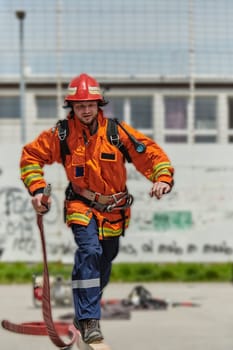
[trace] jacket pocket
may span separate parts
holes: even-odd
[[[85,174],[85,151],[84,147],[79,147],[81,148],[76,149],[72,156],[72,162],[73,174],[75,178],[79,177],[83,177]]]

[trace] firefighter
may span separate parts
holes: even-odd
[[[102,106],[107,104],[101,93],[99,83],[92,77],[84,73],[71,80],[65,100],[65,105],[70,109],[65,121],[43,132],[34,140],[23,147],[20,163],[21,171],[21,179],[32,197],[32,204],[37,214],[44,214],[49,210],[41,202],[42,195],[46,184],[43,167],[56,162],[63,164],[68,180],[65,204],[66,216],[66,223],[71,228],[77,247],[75,254],[72,275],[72,286],[75,316],[74,325],[80,330],[85,342],[89,343],[98,342],[104,338],[100,328],[101,306],[100,302],[103,289],[109,281],[113,259],[117,256],[119,248],[119,237],[123,235],[129,224],[131,206],[133,199],[126,186],[127,173],[125,165],[125,156],[120,146],[124,147],[136,169],[153,184],[149,194],[159,199],[171,191],[173,184],[173,168],[168,157],[158,144],[122,121],[117,130],[119,138],[116,142],[110,142],[108,132],[108,119],[104,114]]]

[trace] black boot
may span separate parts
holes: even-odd
[[[99,320],[95,319],[89,319],[81,320],[77,321],[77,319],[74,319],[74,324],[76,328],[80,331],[84,342],[89,344],[92,343],[97,343],[102,341],[103,340],[103,336],[100,329]]]

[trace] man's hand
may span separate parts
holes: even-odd
[[[168,183],[162,182],[158,182],[154,183],[152,188],[149,194],[150,194],[151,197],[155,196],[157,199],[161,199],[162,196],[167,193],[170,192],[171,188],[171,187]]]
[[[42,201],[43,193],[38,193],[33,197],[31,202],[32,202],[33,207],[37,214],[42,215],[46,214],[49,211],[51,203],[51,199],[50,196],[47,200],[47,203],[42,203]]]

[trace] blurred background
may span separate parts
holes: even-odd
[[[128,164],[128,186],[135,198],[131,226],[122,241],[118,262],[148,261],[153,262],[231,262],[233,257],[233,241],[232,234],[233,212],[232,178],[233,174],[232,152],[233,138],[233,2],[229,0],[93,0],[86,1],[66,0],[0,0],[0,235],[0,261],[39,261],[41,257],[39,238],[29,197],[19,179],[19,159],[22,145],[32,140],[40,131],[49,128],[66,115],[62,105],[69,81],[75,76],[85,72],[95,77],[99,82],[109,104],[105,108],[106,115],[124,120],[159,143],[168,154],[176,170],[174,191],[161,201],[151,200],[148,195],[151,185]],[[63,221],[63,201],[66,179],[62,168],[55,165],[46,169],[46,179],[53,185],[53,206],[50,214],[45,217],[49,259],[57,261],[72,262],[74,249],[72,238]]]

